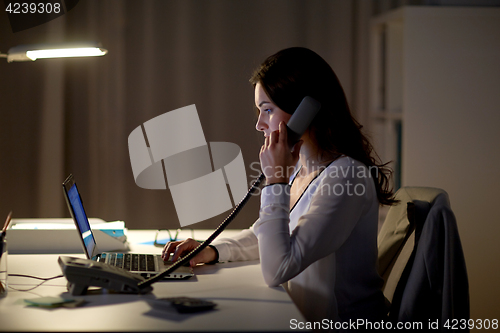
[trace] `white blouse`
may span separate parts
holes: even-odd
[[[290,184],[276,184],[264,187],[261,193],[260,217],[251,228],[244,230],[235,237],[216,240],[213,245],[218,249],[220,261],[231,261],[260,259],[264,278],[268,285],[273,286],[284,284],[292,299],[308,321],[320,321],[324,319],[343,320],[362,318],[367,319],[379,319],[377,314],[385,308],[383,295],[381,289],[383,282],[377,272],[377,243],[378,203],[374,182],[367,167],[358,161],[346,156],[341,156],[314,178],[290,212]]]

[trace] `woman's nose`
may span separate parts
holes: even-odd
[[[262,118],[261,114],[260,113],[257,121],[256,126],[257,131],[263,131],[267,128],[267,124],[266,123]]]

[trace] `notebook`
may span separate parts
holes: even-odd
[[[113,266],[117,266],[125,269],[133,273],[137,273],[147,278],[166,270],[173,262],[164,262],[161,255],[155,254],[122,253],[110,252],[99,252],[91,227],[84,209],[82,199],[80,195],[73,175],[70,175],[63,183],[64,192],[69,211],[74,221],[83,245],[84,251],[88,259],[106,263]],[[195,276],[191,267],[182,266],[164,278],[169,279],[183,279]]]

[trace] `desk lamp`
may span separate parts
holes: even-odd
[[[74,43],[70,44],[66,43],[67,44],[49,44],[27,45],[21,45],[10,48],[6,54],[0,52],[0,58],[7,58],[7,62],[22,61],[34,61],[38,59],[47,58],[79,57],[98,56],[102,56],[106,54],[107,50],[102,48],[99,44],[93,43]]]

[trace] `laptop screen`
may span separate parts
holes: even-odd
[[[92,258],[93,252],[95,248],[96,243],[85,212],[80,195],[76,186],[76,183],[73,183],[67,191],[68,202],[71,207],[73,213],[73,217],[78,226],[79,231],[81,235],[87,256],[89,259]]]

